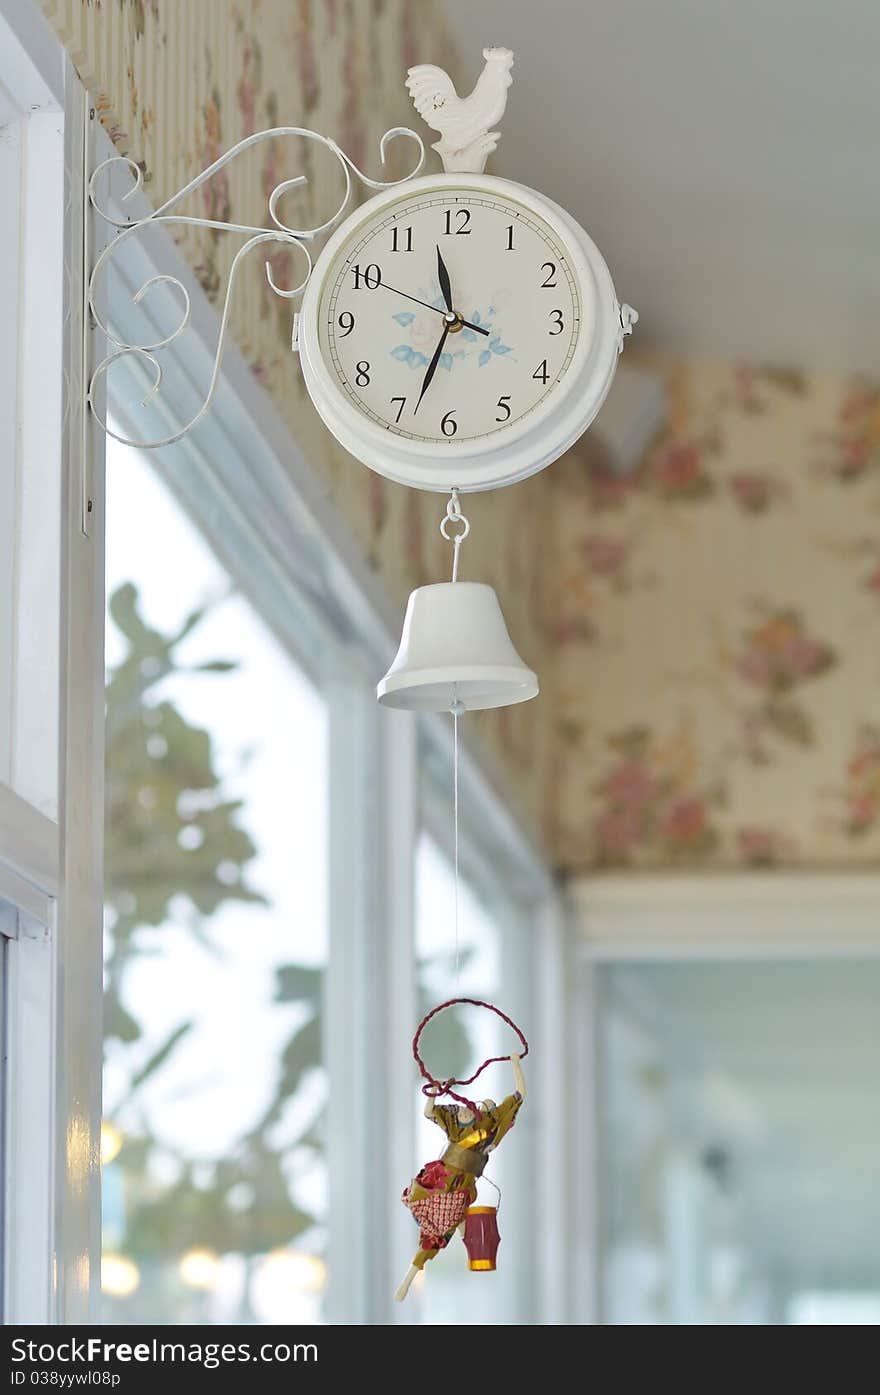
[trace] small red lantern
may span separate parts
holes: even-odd
[[[463,1239],[468,1253],[468,1268],[473,1271],[494,1271],[496,1267],[496,1258],[500,1237],[497,1220],[497,1207],[477,1205],[469,1207],[466,1213]]]

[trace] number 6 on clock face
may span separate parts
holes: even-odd
[[[609,388],[621,342],[619,308],[606,264],[583,230],[548,200],[516,184],[484,176],[448,175],[420,179],[371,199],[336,231],[316,264],[301,310],[299,344],[306,384],[326,424],[348,450],[377,471],[405,483],[436,490],[489,488],[534,473],[567,448],[589,424]]]

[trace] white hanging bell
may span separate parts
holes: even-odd
[[[485,583],[455,582],[426,585],[413,591],[409,597],[399,650],[388,672],[377,685],[377,696],[382,705],[410,710],[449,711],[457,702],[462,710],[478,710],[520,703],[536,696],[540,690],[537,676],[523,661],[512,644],[495,590]]]

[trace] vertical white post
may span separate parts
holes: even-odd
[[[15,913],[17,935],[7,942],[6,1016],[3,1026],[3,1047],[11,1067],[6,1074],[4,1244],[3,1280],[4,1324],[49,1324],[53,1315],[52,1261],[54,1218],[49,1203],[55,1169],[51,1141],[55,1137],[54,1104],[52,1087],[55,1038],[53,1027],[53,927],[19,911]],[[52,921],[52,903],[47,901],[47,923]]]
[[[414,857],[417,820],[417,730],[415,717],[379,709],[372,685],[353,672],[333,678],[326,689],[330,706],[330,951],[324,1021],[325,1049],[330,1081],[328,1112],[330,1321],[337,1323],[383,1323],[412,1320],[413,1305],[404,1313],[392,1296],[408,1259],[412,1241],[410,1217],[395,1198],[410,1176],[414,1148],[412,1037],[416,1020],[414,957]]]
[[[35,928],[21,919],[20,936],[9,950],[10,1026],[9,1164],[16,1183],[8,1207],[12,1247],[7,1268],[9,1311],[18,1322],[86,1322],[97,1286],[100,1232],[100,1170],[103,691],[103,543],[101,501],[103,438],[86,443],[84,429],[84,194],[87,158],[85,94],[69,63],[52,91],[35,79],[29,57],[7,25],[3,51],[13,53],[13,76],[28,74],[34,92],[19,107],[19,245],[17,299],[9,308],[16,325],[14,469],[14,585],[5,598],[15,622],[0,640],[0,704],[5,706],[2,803],[22,805],[21,837],[5,835],[2,853],[8,863],[21,845],[25,876],[38,875],[39,890],[58,899]],[[82,546],[79,497],[86,449],[90,450],[98,489],[94,539]],[[51,54],[64,52],[50,35]]]
[[[415,714],[380,709],[378,717],[384,760],[381,824],[383,835],[378,927],[380,980],[376,990],[380,1013],[376,1045],[381,1055],[376,1076],[382,1097],[374,1102],[386,1123],[374,1133],[375,1161],[383,1184],[379,1190],[377,1223],[381,1239],[369,1320],[380,1323],[414,1323],[418,1305],[394,1303],[393,1295],[409,1263],[415,1243],[411,1216],[399,1200],[415,1166],[415,1072],[411,1044],[417,1023],[414,939],[415,901],[415,856],[418,822],[418,732]]]
[[[498,1276],[512,1323],[525,1324],[535,1321],[540,1281],[537,1253],[541,1205],[539,1194],[539,1161],[542,1133],[538,1060],[542,1052],[543,1033],[539,1023],[535,976],[538,959],[540,931],[535,923],[535,903],[502,898],[493,908],[502,934],[502,982],[506,985],[503,1007],[523,1029],[530,1042],[530,1054],[523,1064],[528,1094],[509,1141],[504,1141],[505,1165],[502,1203],[498,1221],[502,1234]],[[516,1087],[508,1074],[501,1087],[505,1094]],[[510,1038],[509,1029],[504,1028],[504,1041]]]
[[[0,189],[4,203],[4,215],[0,223],[0,303],[5,308],[0,324],[0,429],[0,610],[0,784],[12,786],[16,608],[14,598],[16,590],[17,558],[19,406],[18,371],[20,347],[20,307],[23,221],[21,205],[24,121],[18,120],[5,126],[0,144]]]
[[[52,819],[59,818],[59,609],[62,518],[62,469],[66,378],[72,366],[65,355],[64,322],[68,287],[75,298],[79,293],[64,274],[69,231],[66,225],[65,114],[59,110],[39,111],[22,121],[22,207],[21,211],[20,336],[18,372],[18,493],[16,605],[19,619],[15,635],[11,787],[28,802]],[[67,381],[72,396],[79,392],[79,384]]]
[[[571,1294],[571,1320],[578,1324],[593,1325],[601,1322],[601,1157],[599,1138],[601,1089],[600,1014],[600,968],[573,946],[568,977],[569,1016],[570,1030],[568,1036],[570,1058],[577,1066],[571,1070],[568,1097],[571,1125],[568,1133],[571,1152],[570,1173],[574,1192],[566,1201],[569,1224],[569,1282]]]
[[[87,97],[68,61],[65,100],[64,314],[60,667],[60,766],[61,886],[56,944],[56,1140],[55,1319],[65,1324],[93,1321],[100,1289],[100,1148],[102,1025],[103,792],[104,712],[103,694],[104,576],[103,437],[92,420],[83,425],[85,377],[83,316],[85,299],[84,228],[88,212],[85,189],[92,131]],[[94,519],[89,537],[82,531],[82,493],[88,458]]]
[[[580,1174],[574,1172],[570,1136],[576,1104],[571,1100],[568,1064],[571,1047],[568,1036],[567,928],[565,911],[559,899],[552,895],[539,907],[534,928],[537,950],[535,967],[536,1007],[533,1029],[536,1036],[533,1095],[529,1102],[536,1118],[537,1175],[548,1183],[536,1188],[533,1224],[536,1238],[537,1288],[537,1321],[555,1326],[569,1321],[571,1293],[567,1259],[570,1247],[574,1196],[580,1189]]]
[[[374,690],[355,670],[330,679],[325,689],[330,713],[329,886],[329,924],[330,946],[324,1006],[324,1053],[329,1076],[327,1135],[329,1179],[329,1267],[328,1320],[334,1324],[360,1324],[367,1320],[375,1277],[376,1208],[370,1201],[370,1188],[385,1185],[372,1153],[385,1122],[377,1116],[372,1103],[377,1081],[381,1080],[383,1062],[370,1053],[377,1040],[375,917],[380,840],[377,825],[381,809],[382,765]]]

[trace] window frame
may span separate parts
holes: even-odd
[[[101,804],[103,700],[103,440],[84,419],[84,363],[91,331],[83,319],[86,209],[84,179],[94,115],[63,48],[31,0],[11,0],[0,17],[7,122],[17,120],[21,134],[17,172],[20,198],[14,273],[19,293],[13,368],[6,380],[14,383],[14,524],[12,536],[17,556],[7,674],[11,674],[6,783],[0,786],[0,891],[11,908],[7,979],[5,1151],[4,1317],[9,1323],[86,1322],[92,1317],[100,1250],[100,1082],[94,1070],[101,1020]]]

